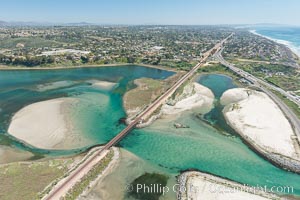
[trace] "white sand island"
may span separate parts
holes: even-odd
[[[93,87],[98,88],[100,89],[109,91],[112,90],[118,86],[118,83],[111,82],[105,81],[93,80],[89,80],[88,83],[91,83]]]
[[[235,182],[224,179],[211,175],[199,172],[192,171],[190,172],[186,172],[180,175],[179,179],[179,200],[253,200],[280,199],[279,197],[272,194],[267,193],[263,191],[242,185]]]
[[[42,92],[50,90],[62,88],[67,87],[69,87],[76,83],[75,81],[65,80],[63,81],[59,81],[46,83],[37,85],[35,89],[40,92]]]
[[[243,138],[252,140],[250,141],[269,153],[273,153],[283,155],[294,159],[298,158],[297,149],[293,140],[294,134],[292,127],[280,109],[265,93],[243,88],[236,88],[225,91],[221,98],[221,104],[226,105],[223,112],[227,121]]]
[[[184,87],[183,92],[179,97],[176,97],[177,101],[173,103],[173,106],[169,103],[162,106],[162,113],[168,115],[174,114],[178,114],[184,111],[191,110],[197,111],[203,114],[207,113],[208,112],[213,108],[214,96],[214,95],[210,89],[198,83],[194,82],[194,83],[188,85]]]
[[[8,133],[30,145],[40,148],[45,149],[67,149],[78,148],[86,144],[85,138],[81,134],[75,133],[72,127],[72,123],[68,115],[68,109],[76,104],[76,100],[72,98],[61,98],[39,102],[29,105],[23,108],[14,115],[8,130]]]

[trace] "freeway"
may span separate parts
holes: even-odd
[[[285,96],[290,100],[292,101],[300,107],[300,100],[299,100],[294,96],[288,92],[279,87],[273,85],[261,79],[256,77],[251,74],[240,69],[229,63],[223,58],[221,54],[223,50],[222,48],[215,56],[218,60],[235,72],[238,72],[248,79],[249,81],[259,83],[280,93],[284,96]]]
[[[256,87],[260,89],[264,92],[277,104],[288,119],[294,129],[295,133],[298,138],[298,143],[300,143],[300,121],[299,119],[291,109],[279,98],[273,93],[265,87],[268,87],[275,90],[288,97],[290,97],[286,95],[290,95],[290,94],[280,88],[275,87],[272,85],[248,73],[240,69],[229,63],[225,60],[221,54],[223,49],[219,51],[214,55],[217,60],[225,66],[227,67],[234,72],[238,74],[250,82]],[[297,104],[300,106],[299,101]]]
[[[233,34],[233,33],[218,43],[211,49],[204,53],[198,64],[197,64],[188,72],[184,75],[162,95],[152,103],[143,111],[124,129],[117,135],[112,139],[102,148],[95,153],[66,178],[60,183],[55,186],[43,199],[44,200],[60,199],[62,197],[78,182],[79,182],[84,175],[91,169],[94,164],[98,162],[99,157],[104,157],[104,154],[107,154],[108,150],[109,149],[116,144],[130,132],[138,123],[142,123],[146,118],[162,105],[181,85],[197,72],[198,69],[205,63],[209,56],[210,56],[221,50],[222,46]]]

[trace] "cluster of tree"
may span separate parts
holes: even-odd
[[[38,66],[46,64],[51,64],[55,62],[55,58],[52,56],[28,56],[28,55],[23,57],[19,56],[18,57],[10,56],[6,56],[2,54],[0,54],[0,63],[8,65],[21,65],[25,66],[30,67]]]
[[[141,62],[145,64],[158,65],[159,65],[159,64],[161,61],[161,57],[157,57],[153,56],[154,57],[147,57],[142,59]]]

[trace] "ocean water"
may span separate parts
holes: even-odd
[[[125,183],[136,178],[145,172],[152,171],[164,174],[170,177],[168,185],[174,184],[176,175],[185,170],[194,169],[208,172],[246,184],[264,186],[293,186],[295,194],[300,195],[300,176],[277,168],[254,153],[233,133],[224,134],[225,130],[222,125],[223,121],[215,117],[221,114],[221,108],[217,108],[211,116],[206,118],[206,123],[202,120],[204,116],[199,116],[191,111],[183,114],[176,121],[191,126],[187,129],[175,129],[173,125],[175,119],[162,119],[157,121],[149,127],[132,131],[120,144],[122,148],[128,151],[144,164],[137,173],[131,171],[127,173],[125,168],[119,170],[124,176],[119,176]],[[132,87],[132,80],[142,77],[149,77],[157,79],[163,79],[173,74],[172,72],[136,66],[121,67],[88,68],[64,70],[10,71],[0,71],[0,106],[1,110],[0,121],[0,144],[11,146],[34,152],[37,157],[47,155],[58,155],[75,153],[85,149],[65,151],[52,151],[37,149],[24,144],[9,136],[6,131],[11,118],[16,111],[29,104],[43,100],[61,97],[73,97],[78,99],[80,103],[73,112],[74,120],[78,120],[78,128],[84,131],[85,136],[92,138],[95,144],[105,143],[121,130],[125,126],[119,123],[119,118],[126,116],[122,106],[122,96],[124,92]],[[205,75],[199,78],[198,82],[212,89],[216,96],[216,105],[218,105],[218,99],[224,91],[235,86],[230,77],[214,74],[216,75]],[[91,86],[88,82],[94,79],[118,82],[119,86],[111,91],[100,90]],[[175,194],[171,194],[169,199],[175,199]],[[114,183],[113,179],[107,182]],[[134,165],[134,160],[130,163]]]
[[[274,40],[280,43],[284,44],[288,46],[299,56],[300,56],[300,27],[272,27],[264,28],[260,27],[260,28],[255,29],[255,32],[261,35],[265,36]]]

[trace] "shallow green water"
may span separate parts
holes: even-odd
[[[89,68],[66,70],[22,71],[0,71],[0,134],[0,144],[10,145],[34,152],[38,155],[51,155],[75,153],[77,151],[46,151],[25,145],[10,137],[6,133],[8,125],[13,114],[26,105],[43,100],[61,97],[76,97],[81,103],[72,112],[79,129],[83,129],[87,137],[93,139],[94,144],[105,143],[124,127],[118,122],[120,118],[125,116],[122,106],[122,94],[131,86],[130,82],[136,78],[145,77],[158,78],[162,79],[170,76],[172,72],[136,66],[121,67]],[[191,169],[196,169],[232,179],[236,181],[252,185],[269,186],[277,185],[294,187],[294,192],[300,195],[300,176],[277,168],[254,153],[235,136],[227,136],[201,120],[192,112],[187,112],[175,121],[189,125],[190,129],[174,129],[172,120],[163,119],[144,129],[135,130],[119,144],[126,149],[157,168],[163,173],[173,177],[181,171]],[[200,83],[212,89],[218,99],[225,90],[230,88],[235,87],[230,78],[222,75],[206,75],[199,79]],[[88,81],[93,79],[119,82],[119,87],[110,92],[91,87]],[[224,122],[219,117],[221,108],[218,108],[202,117],[222,129]]]
[[[237,137],[231,135],[227,136],[223,134],[198,118],[195,113],[190,112],[185,114],[176,120],[191,127],[188,129],[175,129],[173,126],[174,121],[160,120],[156,122],[148,128],[140,130],[136,130],[120,143],[127,149],[140,157],[164,168],[168,169],[169,173],[177,173],[184,170],[193,169],[200,170],[224,177],[243,183],[255,186],[265,186],[269,187],[276,186],[292,186],[295,193],[300,194],[300,176],[277,168],[254,153]],[[216,97],[220,97],[223,92],[229,88],[235,87],[230,78],[222,75],[205,75],[199,79],[199,82],[212,89]]]

